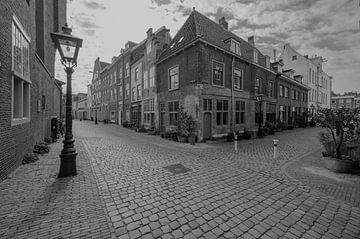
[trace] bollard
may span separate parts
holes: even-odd
[[[237,134],[234,134],[234,145],[236,153],[237,151],[237,143],[238,145],[237,138]]]
[[[276,158],[277,158],[277,148],[279,140],[275,139],[273,140],[274,148],[273,157]]]

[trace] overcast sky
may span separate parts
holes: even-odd
[[[355,0],[196,0],[67,0],[67,20],[75,35],[84,39],[83,46],[79,53],[78,66],[73,76],[73,92],[86,92],[86,85],[91,82],[91,73],[95,59],[99,56],[102,61],[111,62],[112,57],[119,54],[125,43],[129,40],[139,42],[145,39],[148,28],[158,29],[163,25],[170,29],[170,33],[173,37],[190,14],[193,8],[217,22],[220,17],[225,16],[229,23],[229,29],[245,40],[250,36],[254,34],[256,46],[265,54],[269,54],[273,59],[273,49],[280,53],[284,43],[288,43],[302,54],[312,56],[316,54],[324,57],[328,60],[324,65],[323,70],[333,77],[333,90],[337,93],[355,90],[360,91],[360,32],[359,28],[360,12],[359,1]],[[65,81],[65,73],[57,59],[56,78]]]

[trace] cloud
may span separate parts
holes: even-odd
[[[172,36],[176,34],[194,8],[216,22],[223,16],[228,20],[230,30],[245,40],[250,36],[254,34],[256,45],[260,51],[273,57],[273,49],[277,49],[279,55],[284,43],[288,43],[302,54],[313,55],[317,54],[327,58],[328,62],[324,63],[324,70],[330,75],[334,76],[333,87],[337,92],[360,87],[359,74],[360,56],[360,41],[358,5],[358,1],[350,0],[345,1],[331,0],[205,0],[198,1],[182,0],[142,0],[130,1],[108,0],[73,0],[68,2],[68,14],[74,35],[84,38],[83,48],[80,50],[78,67],[75,73],[78,82],[74,88],[74,92],[86,91],[86,84],[91,78],[91,72],[95,58],[99,56],[101,60],[110,62],[112,56],[117,55],[128,40],[139,42],[145,38],[147,29],[151,27],[155,30],[164,25],[169,28]],[[60,64],[57,74],[63,81],[66,77]]]
[[[156,4],[157,6],[166,5],[170,4],[172,2],[169,0],[151,0],[151,2]]]
[[[97,1],[86,1],[82,3],[89,9],[98,10],[106,10],[106,8],[104,4],[96,2]]]

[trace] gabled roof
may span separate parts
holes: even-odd
[[[198,39],[201,39],[211,44],[228,51],[230,50],[228,40],[233,39],[241,43],[241,52],[243,57],[248,59],[252,59],[252,56],[254,47],[246,41],[231,32],[226,30],[221,26],[207,17],[198,12],[194,10],[193,11],[183,25],[169,45],[162,53],[159,58],[159,61],[161,61],[173,54],[175,52],[192,42]],[[180,42],[179,40],[183,37],[183,38]]]
[[[106,66],[110,65],[110,63],[108,63],[100,61],[100,66],[102,71]]]

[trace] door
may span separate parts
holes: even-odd
[[[211,138],[212,135],[211,130],[211,113],[207,112],[204,114],[203,123],[203,137],[204,139],[208,139]]]

